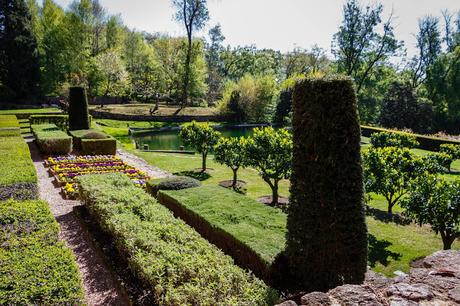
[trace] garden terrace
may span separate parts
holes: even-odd
[[[62,243],[58,241],[58,235],[59,227],[50,211],[46,202],[33,200],[21,202],[11,200],[4,202],[0,202],[0,263],[0,304],[5,305],[57,305],[84,305],[84,296],[79,273],[73,253]]]
[[[160,305],[198,304],[203,305],[211,304],[260,305],[272,303],[269,299],[271,290],[255,277],[233,264],[233,260],[204,239],[196,232],[182,221],[175,218],[169,210],[160,204],[153,198],[134,186],[128,178],[118,174],[82,176],[79,180],[80,195],[91,216],[112,239],[122,257],[126,259],[130,268],[151,290],[148,294],[153,296]]]
[[[12,130],[0,130],[0,164],[2,165],[0,168],[0,200],[3,200],[11,198],[20,199],[35,199],[37,196],[37,178],[35,169],[31,159],[31,157],[28,146],[20,135],[18,129]],[[12,120],[13,126],[17,121]],[[1,117],[0,121],[5,122]]]
[[[63,131],[58,128],[55,124],[41,124],[39,125],[31,125],[31,129],[36,139],[38,147],[42,153],[46,155],[67,154],[72,151],[72,138]]]
[[[204,186],[194,188],[178,190],[161,190],[158,194],[158,201],[173,211],[175,215],[179,217],[195,228],[201,235],[233,257],[238,264],[253,271],[258,276],[269,282],[273,263],[277,255],[283,251],[285,242],[286,215],[277,209],[263,205],[250,198],[219,186]]]

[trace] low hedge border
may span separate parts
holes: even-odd
[[[66,133],[61,130],[54,124],[42,124],[40,125],[31,125],[31,129],[36,139],[37,144],[41,152],[46,155],[62,155],[69,154],[72,150],[72,137],[68,136]]]
[[[277,209],[266,206],[238,193],[219,186],[204,186],[183,190],[159,190],[157,197],[159,202],[169,208],[178,217],[194,228],[205,238],[233,257],[238,265],[253,271],[255,275],[272,284],[272,273],[276,273],[275,261],[277,257],[284,249],[285,241],[286,215]],[[215,209],[215,205],[220,205],[219,210]]]
[[[38,125],[50,123],[50,124],[54,124],[63,130],[68,130],[69,126],[69,116],[65,114],[38,114],[36,115],[30,115],[29,118],[30,125]],[[89,121],[91,126],[92,119],[92,116],[89,116]]]
[[[7,135],[0,133],[0,165],[0,201],[6,200],[11,198],[24,200],[27,199],[35,199],[38,197],[37,178],[36,171],[32,161],[28,145],[27,145],[22,137],[17,133]]]
[[[149,194],[150,192],[155,198],[160,190],[178,190],[201,186],[201,182],[193,178],[185,176],[174,176],[172,177],[156,179],[153,179],[146,182],[146,188]]]
[[[59,226],[50,211],[46,202],[42,201],[13,201],[0,202],[0,263],[0,305],[84,305],[84,296],[79,271],[73,254],[63,243],[58,241]]]
[[[170,211],[140,189],[135,187],[126,176],[119,174],[108,174],[106,175],[87,175],[79,178],[79,186],[80,196],[92,217],[99,223],[101,227],[112,239],[119,252],[124,255],[135,275],[152,290],[149,294],[153,295],[159,305],[217,305],[221,304],[232,305],[262,305],[274,303],[273,291],[252,275],[233,264],[233,260],[203,238],[181,220],[174,217]]]
[[[78,130],[70,131],[69,133],[72,137],[75,148],[80,151],[81,154],[86,155],[116,155],[116,140],[110,136],[100,131],[92,129],[87,130]]]
[[[19,129],[20,127],[19,123],[16,116],[14,115],[0,115],[0,129]]]
[[[441,144],[455,144],[460,145],[460,141],[451,140],[434,137],[417,134],[415,134],[399,131],[382,128],[361,125],[361,132],[362,136],[369,137],[374,133],[386,132],[391,133],[406,134],[414,137],[419,143],[418,148],[431,151],[438,151]]]

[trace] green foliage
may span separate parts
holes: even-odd
[[[405,148],[413,148],[418,146],[419,144],[415,136],[409,134],[403,133],[399,133],[382,132],[378,133],[372,133],[370,141],[372,146],[376,148],[392,147]]]
[[[37,144],[41,152],[46,155],[58,155],[67,154],[72,151],[72,137],[68,135],[57,127],[55,124],[43,124],[39,125],[31,125],[31,129],[36,139]]]
[[[172,305],[193,304],[202,305],[219,304],[242,305],[246,304],[259,305],[268,304],[267,297],[268,288],[259,280],[235,265],[230,257],[225,255],[182,221],[174,217],[170,211],[140,189],[135,187],[126,176],[119,174],[81,176],[79,180],[80,194],[90,213],[99,223],[102,229],[110,236],[118,250],[127,261],[134,274],[150,287],[150,293],[159,305]]]
[[[31,125],[39,125],[49,123],[54,124],[63,130],[67,130],[68,128],[68,115],[32,115],[29,117],[29,121]]]
[[[408,191],[411,181],[417,177],[420,173],[421,167],[421,159],[417,157],[407,148],[389,147],[378,148],[371,147],[363,152],[363,159],[365,183],[366,191],[376,193],[384,196],[388,203],[388,212],[392,214],[392,208]]]
[[[69,130],[80,130],[89,129],[89,118],[87,97],[85,88],[81,87],[71,87],[69,90]]]
[[[440,152],[442,152],[450,155],[451,157],[452,155],[453,160],[460,159],[460,144],[454,145],[456,144],[441,144],[440,147]]]
[[[146,182],[148,192],[156,197],[160,190],[178,190],[191,188],[195,187],[199,187],[201,185],[200,181],[190,177],[184,176],[176,176],[172,177],[158,179],[153,179]]]
[[[281,91],[279,96],[279,100],[276,106],[276,110],[274,116],[274,122],[279,123],[286,123],[290,122],[290,118],[292,110],[292,89],[286,89]]]
[[[277,209],[263,205],[252,199],[218,186],[203,186],[197,188],[173,191],[161,191],[158,196],[159,201],[175,212],[189,224],[195,227],[198,232],[227,253],[233,256],[240,265],[253,271],[257,276],[269,281],[270,271],[275,259],[284,249],[286,226],[286,215]],[[217,202],[219,209],[215,209]]]
[[[82,139],[81,144],[80,153],[83,155],[116,155],[116,150],[117,145],[116,143],[116,139],[112,138],[107,138],[105,139]]]
[[[243,137],[225,138],[222,136],[214,147],[214,157],[217,162],[221,164],[224,164],[232,169],[233,173],[233,180],[232,187],[235,189],[237,186],[237,172],[240,168],[245,166],[247,161],[246,152],[247,139]]]
[[[202,172],[206,171],[206,160],[208,153],[212,150],[214,146],[220,138],[220,133],[216,131],[207,123],[199,123],[192,121],[191,123],[183,126],[180,132],[180,136],[184,143],[189,146],[193,147],[196,151],[202,155]]]
[[[219,103],[219,107],[222,112],[236,115],[237,119],[243,122],[270,122],[272,118],[274,107],[278,94],[278,90],[274,75],[267,75],[259,77],[255,77],[247,74],[236,83],[234,82],[229,82],[225,85],[222,98]],[[239,94],[238,99],[233,95],[236,90]]]
[[[247,165],[252,167],[259,171],[260,177],[269,185],[272,190],[272,205],[278,205],[278,185],[280,180],[289,178],[291,171],[291,162],[293,146],[291,134],[285,129],[276,130],[270,126],[263,128],[255,128],[251,137],[247,139],[246,150],[246,159]]]
[[[454,160],[452,156],[452,155],[449,154],[444,152],[435,152],[427,154],[424,158],[423,158],[426,163],[433,169],[436,171],[428,171],[432,173],[437,173],[450,172],[451,165]]]
[[[50,211],[46,202],[40,201],[28,201],[22,202],[9,201],[0,203],[0,255],[0,305],[29,305],[33,304],[48,305],[84,305],[84,296],[80,276],[73,253],[63,243],[58,241],[58,235],[59,227]]]
[[[39,87],[40,77],[39,62],[37,46],[37,41],[33,31],[33,27],[31,15],[26,3],[24,0],[5,0],[0,2],[0,12],[1,12],[0,25],[0,98],[19,101],[23,101],[28,98],[34,98],[41,93]]]
[[[33,164],[28,146],[20,135],[16,131],[16,134],[8,136],[5,134],[0,134],[0,164],[2,165],[0,168],[0,201],[11,198],[18,199],[33,199],[37,198],[38,191],[37,188],[37,177],[35,168]]]
[[[402,206],[406,209],[404,214],[409,217],[420,225],[429,224],[433,230],[441,235],[443,241],[444,249],[450,249],[452,244],[456,238],[460,238],[460,181],[449,182],[432,176],[422,176],[412,184],[408,197],[402,200]]]
[[[324,291],[345,283],[360,284],[364,279],[364,275],[367,269],[367,230],[365,220],[363,200],[363,178],[360,153],[360,131],[357,110],[356,95],[352,79],[332,76],[323,78],[308,78],[297,83],[294,89],[293,104],[293,149],[290,204],[288,210],[286,255],[290,274],[284,278],[291,278],[287,285],[291,289],[298,289],[311,291],[318,290]]]
[[[420,133],[425,133],[431,131],[432,129],[434,115],[431,104],[426,103],[422,103],[419,99],[413,92],[411,86],[398,82],[394,82],[390,87],[386,93],[383,102],[379,121],[384,127],[402,129],[407,128]]]

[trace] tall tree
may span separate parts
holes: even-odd
[[[32,18],[25,0],[2,0],[0,3],[0,88],[0,92],[5,92],[8,98],[19,100],[34,97],[39,93],[40,74],[39,67],[39,57],[36,38],[33,31]]]
[[[187,35],[187,50],[184,65],[184,70],[183,89],[181,101],[181,107],[187,106],[189,95],[190,75],[191,69],[190,69],[193,47],[192,41],[193,31],[202,29],[209,19],[209,12],[208,12],[206,0],[172,0],[173,4],[177,8],[176,16],[176,20],[183,23],[186,29]]]
[[[386,21],[382,23],[381,15],[384,7],[380,4],[373,6],[362,7],[358,0],[348,0],[343,8],[343,20],[338,32],[334,35],[333,48],[333,53],[337,59],[337,63],[338,71],[354,78],[357,85],[357,93],[359,94],[362,89],[365,82],[374,72],[374,68],[380,64],[384,63],[389,57],[396,55],[398,50],[402,47],[402,43],[395,38],[393,30],[392,19],[392,14]],[[383,26],[383,31],[379,31],[379,26]]]
[[[416,46],[419,54],[412,59],[410,72],[411,78],[411,87],[414,89],[418,88],[426,79],[428,70],[435,62],[441,52],[441,45],[442,43],[441,34],[439,30],[439,19],[432,16],[425,16],[419,20],[419,31],[416,37]]]
[[[220,55],[223,49],[222,43],[226,37],[222,33],[220,24],[217,24],[209,30],[208,34],[209,38],[209,42],[207,45],[206,59],[208,67],[208,74],[207,83],[209,87],[208,92],[208,101],[215,101],[220,98],[221,94],[223,81],[222,68],[223,65],[221,60]]]

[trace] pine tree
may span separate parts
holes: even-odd
[[[8,92],[8,98],[15,100],[24,100],[28,98],[36,97],[39,92],[40,75],[37,42],[33,32],[33,26],[30,13],[27,5],[24,0],[0,0],[0,82],[3,87],[0,92]]]
[[[345,283],[357,284],[363,281],[367,266],[367,232],[365,220],[363,197],[364,192],[360,150],[360,128],[358,120],[355,90],[352,81],[346,78],[329,77],[317,79],[307,79],[296,84],[293,97],[293,136],[294,146],[292,166],[290,207],[288,212],[287,256],[295,288],[292,290],[324,291]]]

